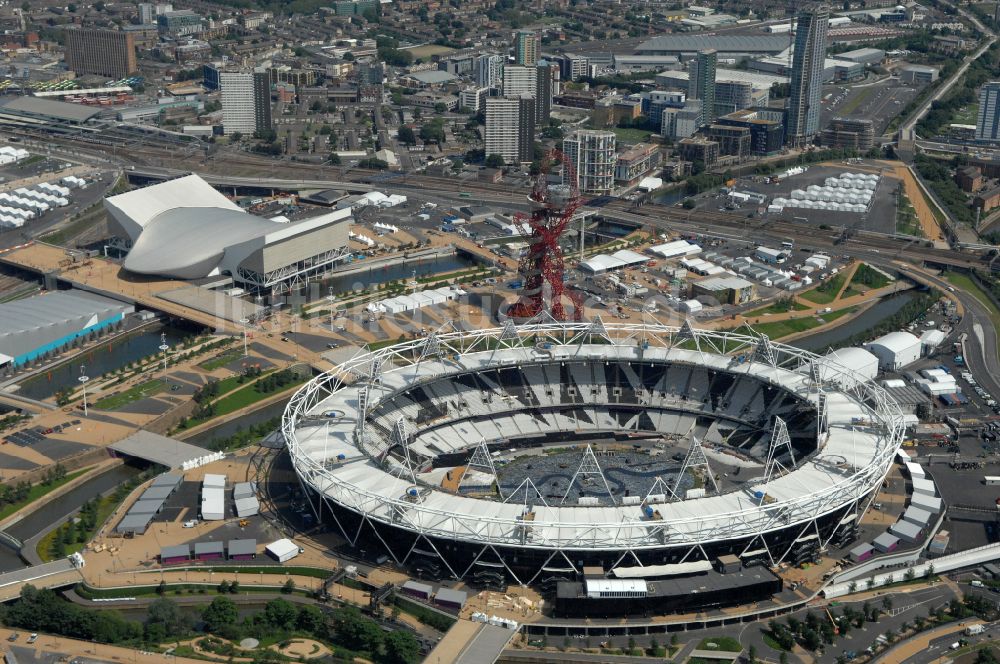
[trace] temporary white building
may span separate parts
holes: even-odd
[[[865,345],[865,349],[877,356],[879,360],[881,368],[886,371],[896,371],[916,361],[920,357],[922,346],[919,338],[905,331],[898,331],[886,334]]]
[[[275,541],[265,546],[265,551],[279,562],[285,562],[294,558],[299,554],[299,547],[289,539],[286,538]]]

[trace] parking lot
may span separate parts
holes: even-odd
[[[826,126],[832,118],[836,117],[872,119],[875,136],[883,133],[893,118],[911,101],[916,97],[922,86],[906,83],[897,78],[888,78],[878,82],[851,86],[843,85],[824,85],[821,115],[821,126]]]

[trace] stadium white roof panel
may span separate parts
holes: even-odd
[[[407,513],[407,522],[420,527],[468,535],[469,519],[476,519],[482,535],[497,538],[513,537],[514,525],[523,508],[519,505],[484,501],[431,490],[420,505],[402,506]],[[614,523],[618,541],[625,543],[648,542],[648,527],[638,506],[566,507],[536,506],[534,532],[541,541],[574,541],[593,536],[594,523]],[[366,509],[379,518],[392,518],[391,503],[405,493],[409,483],[398,477],[389,476],[365,456],[336,465],[314,480],[318,488],[337,501],[350,505],[366,496],[379,495],[378,503],[366,502]],[[886,440],[880,433],[857,428],[856,421],[872,416],[868,407],[843,393],[828,392],[830,434],[824,454],[856,459],[859,466],[882,457]],[[428,375],[442,376],[460,370],[472,371],[499,364],[523,365],[539,361],[532,348],[510,348],[491,353],[470,352],[450,361],[429,360],[416,365],[397,367],[383,373],[382,384],[374,388],[373,399],[408,386],[415,379],[425,380]],[[300,452],[318,461],[338,450],[356,450],[351,442],[357,405],[350,389],[317,402],[312,412],[342,411],[344,416],[331,422],[328,429],[304,423],[295,433]],[[759,512],[759,508],[746,493],[736,491],[693,501],[685,501],[658,506],[679,539],[698,530],[706,513]],[[842,476],[807,459],[794,473],[772,480],[766,491],[778,501],[800,501],[804,485],[816,491],[836,490],[844,480]],[[727,370],[731,358],[682,349],[651,346],[641,351],[643,360],[692,363]],[[752,362],[746,369],[760,380],[778,384],[810,400],[815,398],[810,382],[801,374]],[[551,349],[553,357],[580,353],[592,359],[638,360],[640,349],[630,346],[556,346]],[[467,423],[457,423],[450,428],[464,440],[479,440],[481,435]],[[492,522],[507,519],[510,523]]]

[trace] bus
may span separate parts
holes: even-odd
[[[786,250],[792,250],[794,246],[794,241],[790,239],[787,240],[782,242],[782,248]]]

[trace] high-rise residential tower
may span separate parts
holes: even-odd
[[[616,135],[612,131],[594,130],[577,130],[563,140],[563,151],[566,162],[572,166],[572,170],[563,168],[563,183],[568,184],[572,171],[575,171],[576,183],[580,192],[589,194],[608,195],[612,193],[614,186],[614,178],[617,155],[616,150]]]
[[[690,63],[687,98],[701,100],[704,115],[703,120],[705,124],[711,124],[716,117],[716,76],[717,54],[716,50],[708,49],[699,52],[694,60]]]
[[[1000,82],[988,82],[981,87],[979,98],[979,106],[976,124],[975,139],[982,141],[1000,141]]]
[[[270,94],[270,77],[266,70],[260,70],[238,70],[220,71],[219,76],[223,116],[223,129],[226,134],[238,133],[251,134],[255,132],[272,129]]]
[[[515,64],[520,65],[535,66],[539,59],[539,35],[533,31],[523,30],[517,32],[515,38],[515,46],[514,50]]]
[[[490,97],[485,98],[485,153],[487,157],[494,154],[500,155],[508,166],[531,162],[533,158],[533,142],[535,126],[535,99],[530,95],[525,94],[518,96]]]
[[[69,29],[64,32],[66,36],[65,57],[67,68],[79,75],[91,74],[117,79],[126,77],[138,71],[134,35],[125,31],[97,29]]]
[[[800,12],[797,19],[790,87],[790,100],[788,112],[786,137],[791,145],[800,146],[810,143],[819,131],[822,87],[827,33],[829,21],[829,11],[825,9],[813,9]]]

